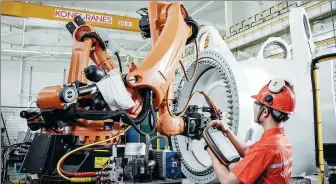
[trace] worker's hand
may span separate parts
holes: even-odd
[[[220,130],[224,133],[228,133],[227,132],[229,129],[225,127],[225,123],[222,122],[218,120],[214,120],[209,123],[210,124]]]
[[[214,158],[215,156],[209,147],[206,149],[206,150],[212,159],[213,156]]]
[[[217,158],[214,154],[209,147],[206,149],[206,150],[209,155],[212,162],[212,164],[218,163],[217,164],[223,165]],[[224,165],[228,170],[229,168],[229,164],[224,164]]]

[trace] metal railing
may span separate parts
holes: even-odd
[[[309,3],[314,2],[312,1],[306,1],[299,5],[295,2],[290,4],[286,1],[287,2],[282,2],[263,11],[250,17],[249,18],[238,23],[230,27],[230,36],[226,37],[226,39],[236,35],[242,32],[257,26],[270,20],[278,17],[282,15],[287,13],[293,8],[304,6]]]
[[[336,47],[336,37],[334,36],[332,37],[318,41],[315,42],[316,50],[319,51],[324,46],[332,43],[332,46],[327,46],[327,48]],[[281,53],[277,53],[269,56],[266,58],[272,59],[279,58],[283,56],[283,52],[279,52]],[[320,33],[316,35],[314,35],[314,37],[319,36],[321,36],[327,34],[331,32],[336,32],[336,29],[332,29],[334,30],[325,31],[327,32]],[[291,49],[291,53],[292,55],[292,51]]]

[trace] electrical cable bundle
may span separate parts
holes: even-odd
[[[9,146],[4,149],[1,156],[2,164],[1,178],[1,182],[3,182],[8,181],[7,170],[7,163],[8,157],[18,149],[26,151],[28,151],[20,147],[20,146],[25,145],[30,145],[30,143],[17,143]]]
[[[123,131],[119,131],[116,135],[108,139],[97,142],[80,147],[73,150],[69,152],[62,156],[62,158],[58,161],[57,166],[57,170],[60,176],[65,179],[72,182],[76,183],[87,182],[94,182],[98,180],[99,178],[100,180],[99,175],[107,175],[104,171],[98,172],[84,172],[72,173],[64,171],[61,167],[62,164],[67,157],[73,153],[86,148],[103,143],[110,141],[111,141],[127,131],[130,127],[131,126],[127,126]],[[106,177],[104,179],[106,181],[110,180]],[[74,177],[69,177],[65,175],[76,176]]]

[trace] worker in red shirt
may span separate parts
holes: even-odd
[[[249,184],[253,183],[274,184],[279,184],[290,183],[292,167],[292,146],[287,136],[285,135],[283,125],[286,120],[288,120],[290,114],[293,114],[295,106],[295,96],[293,87],[289,82],[282,79],[274,79],[264,86],[257,95],[251,97],[255,99],[254,106],[254,121],[263,127],[264,132],[260,140],[251,146],[247,146],[238,140],[234,133],[229,129],[224,128],[224,126],[220,121],[215,122],[217,127],[221,129],[228,137],[237,150],[240,155],[243,159],[236,164],[231,171],[228,170],[228,166],[223,165],[215,156],[209,148],[206,148],[211,158],[214,169],[219,180],[223,184],[238,184],[242,183]]]

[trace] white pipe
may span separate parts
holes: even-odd
[[[65,37],[69,36],[70,39],[70,34],[68,31],[63,31],[52,29],[33,29],[31,30],[27,30],[25,33],[31,36],[39,35],[43,36],[47,36],[51,38],[55,38],[59,36],[64,37]],[[116,33],[112,31],[107,31],[107,33],[114,41],[115,39],[122,40],[133,41],[144,42],[144,40],[138,35],[134,33],[124,33],[124,35],[123,35],[120,33]],[[2,36],[4,36],[14,34],[19,34],[23,32],[9,32],[1,35]],[[97,29],[99,33],[100,32],[105,31],[105,29]]]
[[[21,33],[23,32],[9,32],[7,33],[1,34],[1,37],[6,36],[12,34]]]
[[[24,17],[23,21],[22,36],[21,51],[21,56],[20,71],[19,83],[18,94],[21,94],[22,86],[23,69],[23,54],[24,46],[25,32],[24,34],[26,27],[26,20]]]
[[[70,55],[73,53],[67,52],[62,52],[50,51],[46,51],[30,50],[24,50],[26,51],[20,50],[9,49],[0,50],[3,52],[16,52],[23,53],[21,54],[22,56],[24,52],[25,53],[41,54],[53,54],[66,55]]]
[[[25,61],[27,61],[28,57],[29,59],[32,58],[45,58],[50,56],[47,54],[40,54],[42,55],[37,55],[29,56],[25,57]],[[69,57],[69,59],[70,59],[70,58]]]
[[[232,26],[232,2],[230,1],[225,1],[224,4],[225,11],[224,9],[225,16],[224,18],[225,22],[225,26],[224,31],[227,37],[228,36],[230,35],[230,26]]]
[[[134,58],[134,63],[137,64],[140,62],[138,60],[139,58],[137,53],[136,56]]]
[[[32,100],[28,103],[28,107],[32,107],[32,104],[35,103],[35,105],[37,101],[36,100]]]
[[[33,61],[40,62],[38,61],[45,62],[68,62],[66,63],[70,62],[70,59],[63,58],[59,59],[61,58],[52,58],[50,57],[46,58],[32,57],[28,57],[30,58],[25,58],[24,60],[25,62],[29,61]],[[20,58],[14,57],[10,58],[8,58],[2,59],[4,63],[5,62],[10,60],[13,61],[20,61]],[[125,58],[121,61],[123,62],[125,59]],[[143,57],[137,57],[140,58],[145,58]],[[128,55],[132,57],[134,56]],[[124,56],[122,57],[126,57],[128,56]]]
[[[138,52],[141,50],[149,44],[152,42],[150,41],[148,42],[142,46],[138,49],[135,51]]]
[[[24,53],[41,54],[47,54],[64,55],[71,55],[73,54],[69,52],[59,51],[50,51],[34,50],[20,50],[8,49],[4,49],[0,51],[3,52],[9,52],[20,53]],[[135,52],[136,51],[128,50],[124,50],[124,52],[118,55],[123,56],[127,56],[129,55],[133,57],[135,54]],[[141,52],[141,55],[146,55],[146,53],[145,52]],[[128,53],[134,53],[134,54],[126,54]],[[111,55],[111,53],[109,52],[107,53]],[[145,57],[143,56],[138,56],[141,57]]]
[[[127,61],[130,56],[131,55],[128,55],[123,59],[121,61],[122,64],[126,59]]]
[[[33,95],[23,94],[22,93],[18,94],[19,96],[28,97],[37,97],[37,95]]]
[[[208,6],[214,2],[215,1],[209,1],[208,3],[201,7],[197,10],[194,12],[189,15],[192,16],[198,13]]]
[[[37,61],[46,62],[65,62],[69,63],[70,61],[70,59],[66,59],[52,58],[31,58],[27,59],[24,59],[25,62],[32,61],[34,61],[39,62]],[[12,61],[20,61],[20,59],[18,58],[12,57]],[[5,59],[4,61],[6,61]]]

